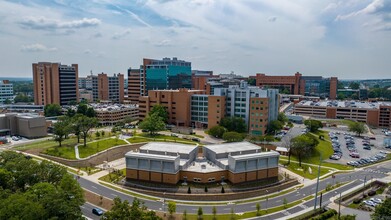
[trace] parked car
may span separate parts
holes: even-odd
[[[198,138],[192,138],[191,140],[193,141],[200,142],[200,139]]]
[[[369,146],[364,146],[363,149],[367,150],[371,150],[371,147]]]
[[[92,213],[99,216],[103,215],[104,212],[102,212],[104,211],[99,208],[93,208],[92,211]]]

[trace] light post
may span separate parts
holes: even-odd
[[[317,202],[317,197],[319,185],[319,181],[320,173],[322,158],[322,154],[320,152],[320,161],[318,169],[317,183],[316,186],[315,198],[314,205],[314,211],[316,210]]]
[[[341,191],[340,193],[339,202],[339,206],[338,219],[340,220],[341,219],[340,215],[341,217]]]
[[[268,190],[266,190],[267,195],[266,196],[266,212],[268,212]]]

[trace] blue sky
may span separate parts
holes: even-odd
[[[126,73],[127,67],[138,68],[144,58],[152,58],[175,57],[192,62],[192,69],[212,70],[217,74],[234,72],[245,76],[263,73],[274,75],[284,75],[300,72],[306,75],[336,76],[346,79],[391,78],[391,0],[317,0],[269,0],[134,0],[130,1],[122,0],[59,0],[47,1],[43,0],[7,1],[2,0],[0,4],[0,46],[2,54],[0,76],[31,76],[31,63],[40,61],[59,62],[64,64],[79,63],[79,75],[87,75],[91,70],[95,73]]]

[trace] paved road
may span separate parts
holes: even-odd
[[[83,215],[89,219],[94,220],[99,220],[100,218],[100,216],[98,216],[92,213],[92,209],[96,207],[96,206],[93,205],[89,203],[85,203],[81,206],[81,210],[83,214]]]
[[[386,176],[388,172],[391,172],[391,160],[382,165],[364,169],[352,173],[338,174],[334,180],[330,177],[320,181],[319,186],[319,190],[325,189],[328,184],[332,184],[336,182],[353,181],[353,182],[346,185],[339,189],[334,190],[324,195],[323,198],[324,204],[333,196],[338,192],[346,190],[363,183],[365,176],[367,180],[374,178],[382,178]],[[286,198],[289,203],[295,201],[305,198],[307,196],[315,193],[316,185],[312,184],[291,193],[270,199],[259,201],[262,209],[283,205],[283,199]],[[112,199],[118,196],[131,202],[134,198],[132,196],[119,192],[82,178],[80,178],[79,182],[82,187],[100,195],[102,195],[108,198]],[[218,214],[229,213],[232,207],[236,213],[255,211],[256,202],[249,202],[251,203],[222,205],[216,206]],[[314,201],[313,199],[300,206],[285,210],[284,213],[280,212],[267,217],[260,217],[257,219],[276,219],[302,210],[313,205]],[[177,204],[177,212],[182,214],[185,209],[189,213],[196,213],[199,205],[189,205]],[[141,199],[149,209],[160,211],[162,208],[162,202],[159,202]],[[204,213],[212,214],[212,206],[202,205]]]

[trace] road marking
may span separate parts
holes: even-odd
[[[117,197],[119,196],[115,194],[111,194],[112,196]]]
[[[229,208],[225,208],[222,210],[232,210]]]
[[[251,206],[251,208],[255,208],[257,206],[253,205],[255,206]]]
[[[97,189],[97,187],[93,186],[91,186],[92,188]]]
[[[282,202],[281,201],[281,200],[277,200],[276,203]]]

